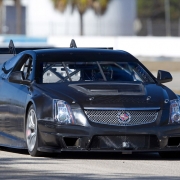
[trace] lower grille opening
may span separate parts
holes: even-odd
[[[80,140],[81,139],[77,138],[72,137],[74,138],[70,137],[65,137],[63,138],[65,143],[67,147],[78,147],[80,144]]]
[[[180,137],[170,137],[168,140],[168,146],[178,146],[180,143]]]
[[[111,149],[122,150],[136,150],[151,149],[158,148],[159,146],[159,142],[157,136],[153,135],[126,135],[128,136],[123,135],[121,136],[97,136],[93,137],[92,142],[90,148],[93,149],[106,149],[113,150]]]

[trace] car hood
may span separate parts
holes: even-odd
[[[164,86],[156,84],[152,84],[132,83],[107,83],[101,82],[99,83],[70,83],[48,84],[44,84],[38,85],[43,91],[53,98],[58,99],[64,100],[71,104],[75,102],[83,108],[95,107],[128,108],[140,108],[157,107],[162,109],[169,108],[168,101],[170,98],[167,91],[167,88]],[[173,92],[168,89],[171,93]],[[166,104],[165,102],[166,99]]]

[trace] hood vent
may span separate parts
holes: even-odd
[[[70,84],[69,86],[87,95],[122,95],[145,95],[145,89],[143,85],[139,83],[139,84],[126,83],[112,84],[111,83],[107,84],[103,83],[104,84],[98,83],[100,84],[92,83],[94,84],[88,83],[90,84]]]
[[[149,101],[148,102],[146,96],[140,96],[142,97],[134,96],[115,96],[109,95],[111,96],[107,96],[99,95],[101,96],[96,96],[93,101],[93,105],[97,105],[98,106],[104,104],[108,105],[125,103],[133,105],[138,105],[136,104],[140,105],[147,106],[147,104],[152,105],[154,105],[154,103],[158,103],[151,100]]]

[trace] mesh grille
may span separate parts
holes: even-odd
[[[91,146],[92,149],[133,149],[131,150],[146,149],[157,148],[159,147],[159,143],[156,135],[129,135],[127,136],[95,136],[92,141]]]
[[[158,115],[158,111],[156,110],[143,110],[139,111],[135,110],[126,111],[122,110],[91,110],[87,109],[89,110],[84,110],[89,120],[96,123],[112,125],[121,126],[129,126],[146,124],[151,123],[156,121]],[[123,120],[120,117],[121,114],[124,114],[128,116],[128,118],[127,120]]]

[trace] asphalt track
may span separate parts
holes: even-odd
[[[8,149],[9,148],[0,148],[0,179],[13,179],[11,180],[19,179],[36,180],[34,179],[52,180],[56,179],[65,180],[104,180],[108,179],[112,180],[127,179],[140,180],[144,179],[151,180],[180,180],[180,159],[174,159],[167,160],[161,159],[157,153],[141,153],[135,154],[123,155],[119,153],[62,153],[55,157],[32,157],[28,155],[27,151]]]

